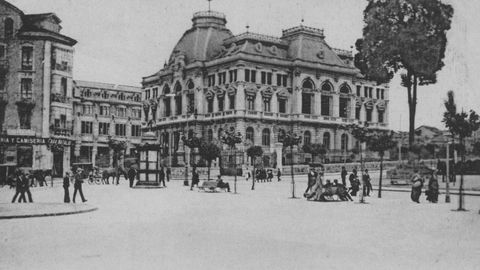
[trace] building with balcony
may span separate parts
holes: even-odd
[[[73,59],[75,40],[61,33],[61,21],[54,13],[34,14],[26,14],[6,1],[0,0],[0,143],[0,174],[2,178],[16,167],[31,170],[49,170],[53,168],[54,175],[62,175],[64,167],[68,168],[70,164],[70,156],[72,112],[72,77]]]
[[[311,162],[311,156],[302,152],[302,144],[322,143],[328,150],[326,158],[332,161],[350,156],[352,149],[359,145],[345,127],[349,124],[367,125],[371,129],[388,130],[388,85],[379,85],[365,79],[354,66],[352,52],[333,48],[327,44],[323,30],[302,25],[283,30],[281,36],[277,37],[247,32],[235,36],[227,27],[225,14],[213,11],[194,13],[192,27],[186,31],[175,46],[169,59],[159,71],[143,78],[143,129],[156,132],[160,142],[164,147],[167,165],[183,165],[185,156],[180,135],[187,132],[213,140],[219,140],[224,130],[232,128],[242,133],[244,142],[237,146],[240,153],[237,164],[247,160],[245,149],[251,145],[261,145],[265,151],[264,166],[273,166],[293,162],[298,163]],[[282,136],[290,130],[303,138],[294,157],[282,151]]]
[[[73,134],[74,144],[72,156],[73,164],[90,164],[100,167],[109,167],[114,165],[113,150],[109,148],[109,140],[115,140],[124,141],[127,143],[126,156],[135,156],[135,146],[139,144],[141,140],[141,113],[142,109],[141,96],[141,88],[137,87],[76,80],[74,84],[73,108],[74,113],[73,118]]]

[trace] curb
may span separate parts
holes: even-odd
[[[86,213],[91,212],[98,210],[97,206],[96,208],[95,206],[94,208],[76,211],[65,212],[55,213],[48,213],[36,214],[16,215],[4,216],[0,216],[0,220],[3,219],[11,219],[28,218],[41,217],[56,216],[60,216],[69,215]]]

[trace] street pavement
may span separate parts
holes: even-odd
[[[291,178],[284,175],[282,182],[257,183],[254,191],[250,190],[251,183],[239,177],[237,188],[239,194],[233,194],[233,179],[226,178],[232,187],[232,193],[206,193],[183,186],[183,181],[170,181],[165,189],[129,189],[127,181],[122,180],[120,185],[84,185],[84,192],[89,205],[97,207],[97,211],[76,215],[1,220],[2,235],[0,269],[315,269],[477,269],[480,262],[480,196],[466,196],[465,201],[468,212],[456,212],[457,196],[452,196],[452,203],[446,204],[442,195],[438,204],[427,203],[423,194],[420,204],[411,202],[408,193],[386,191],[382,198],[366,197],[367,205],[354,202],[311,202],[301,198],[291,200]],[[60,203],[63,198],[63,189],[59,186],[32,188],[33,197],[36,203]],[[13,195],[13,189],[0,188],[0,203],[8,203]],[[297,177],[296,196],[300,197],[306,187],[306,177]]]

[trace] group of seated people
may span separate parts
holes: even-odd
[[[314,186],[310,188],[309,192],[308,188],[304,195],[308,200],[323,201],[334,201],[338,200],[345,201],[349,201],[347,200],[353,201],[353,200],[346,187],[346,186],[341,183],[340,184],[336,178],[333,182],[333,184],[330,180],[326,180],[325,186],[322,182],[322,177],[318,177],[316,182]]]
[[[221,189],[225,189],[228,192],[230,192],[230,185],[222,180],[221,175],[218,175],[217,180],[209,181],[205,181],[202,186],[202,189],[206,190],[204,189],[214,190],[217,188]]]

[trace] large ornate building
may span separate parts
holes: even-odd
[[[345,158],[357,144],[346,129],[346,125],[354,123],[362,125],[367,123],[370,128],[384,130],[388,129],[388,86],[365,80],[353,64],[353,52],[331,48],[326,42],[323,30],[301,25],[282,31],[280,38],[248,32],[234,36],[227,27],[225,15],[217,12],[207,11],[194,13],[192,27],[183,34],[163,68],[154,74],[143,78],[144,120],[143,129],[156,131],[160,141],[168,153],[166,164],[183,165],[183,149],[181,134],[187,130],[211,140],[218,140],[224,130],[232,128],[242,133],[245,142],[237,146],[241,153],[250,145],[260,145],[264,148],[266,166],[272,166],[291,161],[291,156],[282,152],[281,138],[284,133],[292,130],[303,138],[301,144],[320,143],[328,148],[327,159],[333,160]],[[311,161],[311,155],[303,154],[299,146],[292,161],[299,163]],[[244,153],[238,161],[247,159]]]
[[[24,169],[53,169],[60,172],[64,166],[68,167],[70,163],[70,155],[72,115],[72,105],[71,101],[72,91],[73,47],[77,42],[73,39],[61,34],[61,21],[54,13],[36,14],[26,14],[6,1],[0,0],[0,156],[0,179],[17,167]]]
[[[141,142],[141,112],[142,108],[141,97],[141,88],[137,87],[76,80],[74,88],[74,111],[73,130],[74,134],[73,161],[74,165],[90,164],[100,167],[108,167],[113,165],[113,150],[108,146],[111,139],[125,141],[127,146],[126,153],[127,156],[134,155],[133,149]]]

